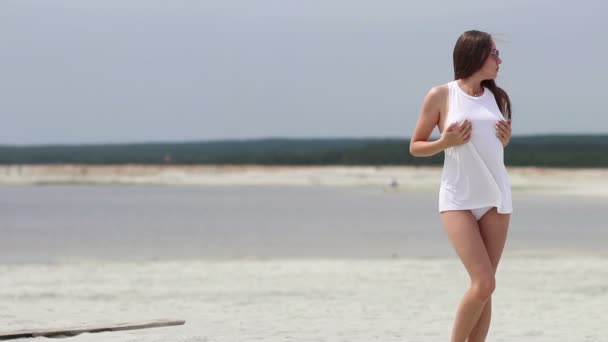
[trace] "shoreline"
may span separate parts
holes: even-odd
[[[141,165],[135,164],[115,165],[51,164],[49,165],[10,165],[0,166],[0,185],[64,185],[68,184],[91,185],[186,185],[209,186],[248,186],[253,185],[276,186],[382,186],[400,190],[438,190],[442,167],[438,166],[276,166],[250,165]],[[513,191],[527,191],[557,194],[566,194],[608,197],[608,168],[591,169],[587,168],[578,169],[530,167],[508,167]]]

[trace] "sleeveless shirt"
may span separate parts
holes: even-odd
[[[454,210],[467,210],[485,207],[496,207],[498,212],[505,214],[512,212],[512,201],[509,177],[504,162],[504,149],[496,134],[495,124],[499,120],[505,120],[499,109],[492,92],[487,87],[481,96],[477,97],[470,96],[460,89],[456,81],[448,82],[449,93],[448,112],[445,124],[446,129],[453,122],[461,122],[466,119],[470,121],[472,125],[471,138],[467,143],[445,149],[439,196],[439,211]]]

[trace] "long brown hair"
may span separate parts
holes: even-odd
[[[454,75],[455,80],[467,78],[482,68],[486,60],[490,55],[492,47],[492,37],[488,33],[475,30],[471,30],[463,33],[456,42],[453,53]],[[481,86],[490,89],[494,95],[499,109],[505,118],[510,119],[512,114],[510,98],[504,90],[496,85],[495,81],[490,79],[481,81]]]

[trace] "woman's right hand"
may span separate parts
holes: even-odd
[[[462,123],[455,122],[451,124],[443,131],[441,135],[441,139],[446,147],[450,147],[454,146],[461,145],[469,141],[471,136],[472,126],[471,122],[465,119]]]

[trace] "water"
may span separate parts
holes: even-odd
[[[258,187],[103,186],[0,186],[0,262],[44,262],[71,259],[157,260],[195,258],[374,258],[401,257],[440,257],[453,255],[439,221],[435,193],[419,191],[393,191],[380,187]],[[568,250],[579,253],[601,253],[608,238],[604,215],[608,206],[605,198],[563,197],[515,192],[514,208],[507,252],[546,253]]]

